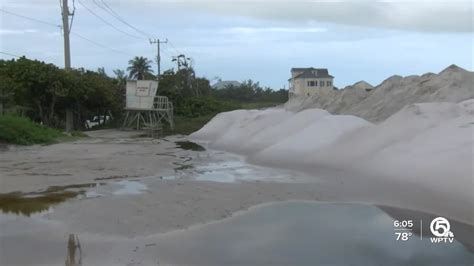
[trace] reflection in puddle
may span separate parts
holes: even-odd
[[[75,235],[70,233],[67,248],[67,254],[66,259],[65,266],[81,266],[82,264],[82,251],[78,236]],[[76,261],[76,252],[78,252],[77,259]]]
[[[375,206],[356,204],[336,204],[301,202],[287,202],[261,206],[224,221],[169,234],[159,241],[155,252],[159,253],[160,263],[176,265],[309,265],[399,265],[472,265],[472,254],[458,242],[441,245],[432,244],[428,238],[421,239],[415,235],[407,241],[396,241],[394,236],[393,219]]]
[[[69,229],[50,223],[54,221],[22,217],[18,219],[1,219],[0,242],[9,244],[2,246],[2,262],[6,265],[64,265],[64,249],[65,237],[69,235],[67,261],[68,265],[158,265],[200,265],[370,265],[467,265],[472,266],[473,254],[456,240],[452,243],[431,244],[428,237],[413,236],[407,241],[396,241],[393,226],[394,219],[374,205],[303,202],[282,202],[263,205],[235,215],[228,219],[197,226],[184,230],[133,238],[90,234],[81,231],[81,244],[76,236],[68,234]],[[413,211],[409,216],[413,219],[420,216]],[[21,250],[29,249],[27,256]],[[40,245],[42,249],[34,248]]]
[[[9,212],[28,216],[34,213],[41,212],[47,210],[52,206],[86,193],[84,189],[97,187],[105,183],[86,183],[84,184],[75,184],[63,186],[51,186],[44,190],[33,192],[24,193],[22,192],[15,192],[0,194],[0,210],[4,212]]]
[[[123,180],[125,181],[121,181],[114,183],[121,186],[121,188],[113,192],[114,195],[131,195],[140,194],[146,190],[147,190],[147,186],[144,184],[140,182],[136,181],[129,181]]]
[[[62,192],[57,192],[51,193],[35,196],[28,196],[23,193],[19,192],[8,193],[4,194],[0,194],[0,211],[10,213],[20,214],[28,216],[32,214],[37,212],[41,212],[49,209],[53,205],[58,204],[68,199],[76,197],[80,192],[68,191],[64,191]]]

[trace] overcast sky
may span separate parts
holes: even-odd
[[[154,58],[157,49],[148,42],[146,36],[170,40],[169,44],[162,44],[162,70],[174,67],[170,56],[182,53],[193,58],[197,74],[211,79],[217,76],[225,80],[237,80],[252,79],[276,89],[286,86],[291,67],[310,67],[327,68],[335,78],[335,86],[343,87],[363,79],[375,85],[394,74],[406,75],[440,71],[452,63],[473,70],[473,1],[404,0],[384,1],[354,0],[350,1],[248,0],[74,0],[76,7],[71,36],[72,66],[93,69],[103,66],[110,75],[113,69],[126,69],[128,60],[136,55]],[[29,17],[53,24],[49,25],[29,20],[0,11],[0,52],[21,55],[64,66],[61,29],[52,25],[61,25],[59,0],[1,0],[1,10]],[[105,3],[125,21],[141,31],[136,31],[115,18],[103,3]],[[114,25],[116,30],[90,13],[85,6],[108,23]],[[100,47],[82,39],[79,35],[106,47]],[[0,54],[0,58],[12,58],[8,55]],[[68,0],[72,10],[73,0]]]

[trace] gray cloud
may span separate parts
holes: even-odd
[[[26,29],[22,30],[12,29],[0,29],[0,35],[14,35],[25,34],[32,33],[36,33],[39,31],[36,29]]]
[[[394,1],[360,0],[345,1],[341,0],[295,0],[291,1],[273,0],[185,0],[178,1],[167,0],[140,0],[151,5],[179,5],[197,10],[205,11],[227,16],[240,16],[261,19],[300,23],[323,22],[358,26],[432,32],[473,32],[473,2],[469,0],[446,0],[442,1],[432,0],[398,0]]]

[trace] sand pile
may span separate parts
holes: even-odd
[[[474,202],[472,193],[473,185],[474,113],[474,99],[458,103],[425,103],[409,105],[376,126],[356,116],[344,115],[332,115],[321,109],[309,109],[295,113],[276,108],[258,111],[237,111],[219,114],[200,130],[192,134],[190,138],[195,141],[205,141],[213,148],[243,154],[251,162],[271,166],[297,169],[318,176],[323,168],[326,173],[343,171],[351,175],[337,178],[353,178],[358,177],[370,187],[370,180],[376,180],[403,186],[411,186],[440,197],[451,200],[448,205],[454,202],[471,206]],[[463,209],[457,209],[439,204],[421,202],[416,203],[424,209],[448,214],[461,220],[473,223],[471,215]],[[405,195],[405,199],[397,199],[397,203],[409,208],[415,199]]]
[[[285,104],[285,108],[289,110],[296,111],[311,108],[319,108],[327,110],[334,114],[349,114],[358,116],[374,123],[379,123],[409,104],[429,102],[453,102],[457,103],[469,99],[474,98],[474,73],[463,69],[454,65],[453,64],[438,74],[428,73],[421,76],[416,75],[404,77],[395,75],[387,79],[377,86],[370,90],[371,85],[362,81],[338,91],[332,90],[319,90],[317,94],[309,98],[303,97],[295,97]]]

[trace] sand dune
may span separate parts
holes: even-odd
[[[373,181],[388,185],[380,191],[390,191],[390,184],[402,189],[406,188],[413,192],[391,201],[382,195],[375,195],[374,202],[391,203],[445,214],[473,225],[472,208],[474,201],[473,191],[474,139],[474,99],[458,102],[461,99],[474,96],[471,80],[472,73],[452,66],[437,75],[430,74],[419,77],[392,77],[377,87],[371,96],[367,97],[354,107],[352,111],[382,122],[373,124],[355,115],[332,115],[322,109],[308,108],[298,112],[291,112],[286,108],[275,108],[263,110],[239,111],[219,114],[200,130],[192,134],[190,138],[199,142],[206,141],[210,147],[237,153],[244,155],[250,162],[275,167],[296,169],[317,176],[324,172],[326,178],[331,178],[331,173],[345,173],[341,181],[360,182],[370,188]],[[408,104],[386,119],[382,119],[403,103],[426,99],[427,103]],[[406,100],[411,96],[395,96],[407,92],[416,99]],[[416,196],[417,190],[424,191]],[[441,98],[450,102],[440,102]],[[375,103],[378,97],[384,98]],[[365,109],[360,109],[363,104]]]
[[[427,73],[420,76],[414,75],[404,77],[395,75],[388,78],[370,91],[366,91],[366,88],[370,88],[370,84],[366,84],[362,81],[338,91],[322,89],[311,98],[303,97],[292,98],[289,102],[285,104],[285,108],[292,111],[298,111],[310,108],[319,108],[327,110],[333,114],[349,114],[358,116],[375,123],[383,121],[409,104],[432,102],[453,102],[457,103],[474,98],[474,73],[461,68],[455,65],[452,65],[437,74],[431,73]]]

